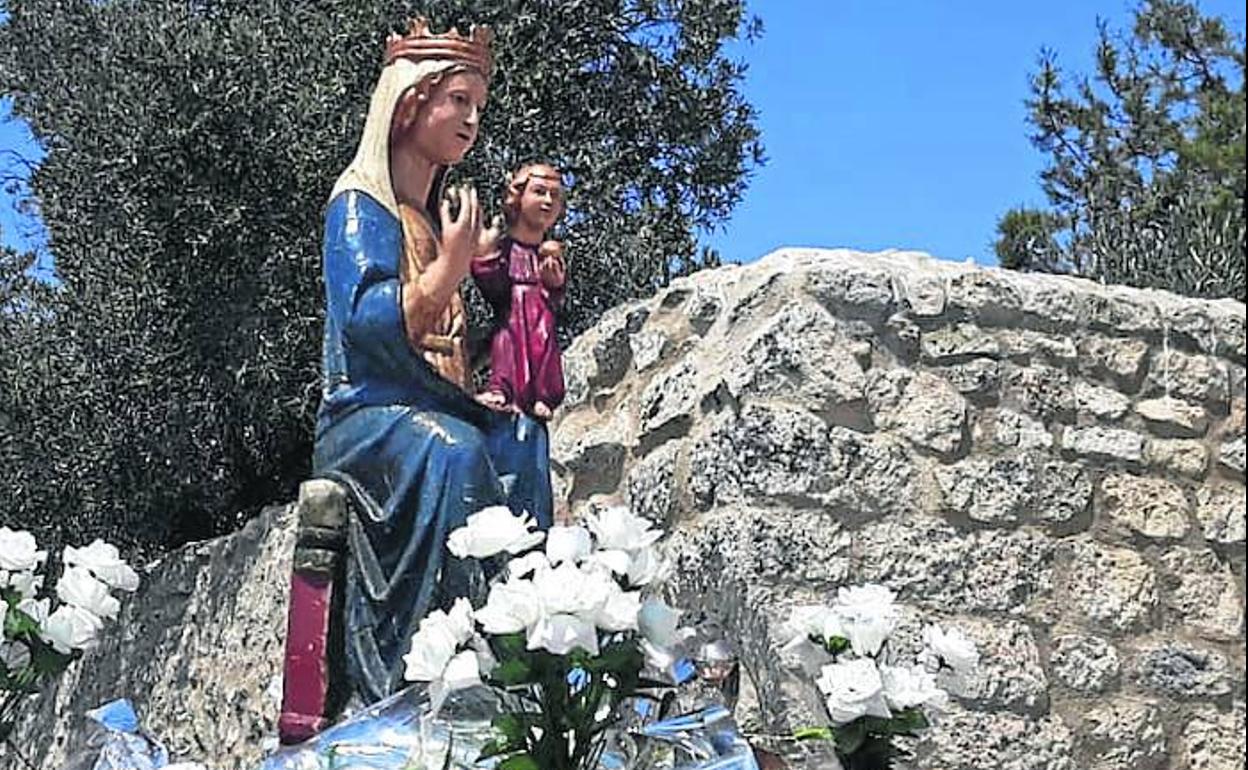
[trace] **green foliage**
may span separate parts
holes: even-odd
[[[1017,209],[1007,213],[998,224],[997,256],[1004,266],[1017,269],[1076,273],[1107,282],[1162,288],[1198,297],[1244,296],[1245,283],[1245,51],[1242,30],[1235,36],[1220,19],[1203,16],[1190,0],[1145,0],[1137,10],[1131,35],[1116,35],[1102,22],[1094,77],[1068,82],[1051,51],[1043,52],[1028,102],[1033,143],[1050,158],[1041,180],[1052,210]]]
[[[596,766],[596,752],[601,750],[604,730],[612,724],[615,711],[626,698],[637,694],[646,686],[639,676],[645,662],[636,637],[625,633],[603,647],[596,656],[579,649],[567,655],[556,655],[544,650],[528,650],[524,633],[490,637],[492,651],[498,663],[491,673],[490,684],[514,695],[517,709],[496,718],[492,724],[499,736],[484,748],[481,758],[502,757],[501,768],[556,770],[576,770]]]
[[[309,471],[312,424],[318,400],[322,295],[319,260],[322,209],[334,180],[353,154],[387,33],[418,12],[430,14],[437,28],[473,20],[495,26],[496,75],[480,141],[454,178],[473,181],[495,207],[507,174],[523,160],[546,158],[566,169],[572,182],[564,231],[570,262],[565,334],[580,332],[614,303],[649,293],[676,274],[715,259],[695,252],[694,230],[721,222],[740,198],[749,171],[761,158],[754,112],[737,91],[744,66],[724,58],[724,41],[759,29],[744,16],[743,0],[593,0],[400,3],[371,1],[0,0],[0,80],[48,154],[31,181],[60,283],[34,285],[7,255],[0,281],[0,307],[25,309],[1,315],[6,363],[0,382],[0,495],[8,504],[3,516],[55,542],[99,535],[128,548],[153,549],[230,530],[263,505],[288,499]]]

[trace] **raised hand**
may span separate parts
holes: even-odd
[[[564,285],[566,278],[566,267],[563,258],[554,254],[542,260],[539,266],[539,275],[544,285],[550,289],[557,289]]]
[[[496,216],[489,227],[482,230],[478,239],[476,256],[489,258],[499,256],[500,252],[498,251],[499,241],[504,225],[502,216]]]
[[[458,203],[458,211],[456,216],[452,217],[450,196],[442,201],[440,208],[440,216],[442,225],[441,250],[440,259],[446,260],[448,269],[457,281],[467,275],[473,257],[481,237],[481,213],[475,188],[458,187],[452,192]]]

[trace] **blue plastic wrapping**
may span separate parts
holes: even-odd
[[[158,770],[168,765],[168,754],[164,746],[157,740],[141,732],[137,716],[132,705],[128,700],[120,699],[105,704],[87,713],[87,717],[93,724],[84,742],[85,746],[76,752],[62,770]]]

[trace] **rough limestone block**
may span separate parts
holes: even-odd
[[[1078,345],[1082,372],[1091,376],[1111,378],[1126,393],[1134,393],[1139,387],[1149,350],[1148,343],[1141,339],[1102,336],[1097,334],[1089,334],[1080,339]]]
[[[1161,471],[1198,480],[1203,479],[1208,473],[1210,460],[1208,450],[1202,442],[1188,439],[1153,439],[1148,441],[1145,451],[1146,460],[1149,465]]]
[[[1245,472],[1245,438],[1241,436],[1230,441],[1223,443],[1219,449],[1218,461],[1220,466],[1239,478],[1244,478]]]
[[[964,452],[968,437],[968,406],[964,398],[944,380],[932,374],[921,372],[912,379],[904,391],[902,403],[887,424],[916,446],[946,459],[951,459]]]
[[[1150,392],[1157,395],[1175,397],[1197,404],[1206,404],[1224,414],[1228,408],[1229,392],[1229,377],[1225,364],[1210,356],[1189,354],[1178,350],[1165,350],[1155,353],[1149,368],[1148,383]]]
[[[1172,548],[1162,555],[1161,560],[1166,572],[1165,606],[1177,614],[1180,625],[1207,639],[1218,641],[1242,641],[1244,633],[1244,599],[1237,584],[1234,568],[1223,562],[1211,551],[1182,548]]]
[[[995,360],[984,358],[977,358],[967,362],[938,368],[934,371],[946,380],[961,394],[972,399],[990,399],[996,395],[999,390],[1001,381],[1001,363]]]
[[[1064,370],[1040,364],[1034,364],[1024,368],[1008,368],[1002,395],[1003,402],[1046,423],[1055,421],[1071,422],[1078,410],[1070,375]]]
[[[1207,541],[1230,545],[1241,545],[1245,543],[1246,518],[1245,511],[1245,492],[1243,487],[1229,484],[1221,484],[1214,486],[1201,488],[1197,493],[1197,504],[1196,515]]]
[[[1076,749],[1089,764],[1090,770],[1162,770],[1168,763],[1167,738],[1161,712],[1155,703],[1118,699],[1095,707],[1083,713],[1081,721],[1076,727]]]
[[[1140,687],[1160,695],[1183,699],[1211,700],[1228,696],[1233,690],[1228,662],[1225,656],[1216,650],[1199,647],[1186,642],[1170,641],[1156,641],[1148,644],[1138,651],[1128,664],[1131,677]]]
[[[677,466],[683,446],[683,441],[669,441],[652,451],[630,469],[627,482],[630,507],[632,512],[654,522],[665,529],[669,527],[678,505]]]
[[[1038,451],[989,459],[970,459],[936,469],[935,474],[944,509],[965,515],[971,520],[998,525],[1015,523],[1022,520],[1058,525],[1064,525],[1083,517],[1089,509],[1093,494],[1093,483],[1086,469]]]
[[[1007,710],[1037,716],[1048,712],[1048,680],[1042,667],[1034,634],[1026,624],[1011,620],[999,620],[961,619],[957,626],[975,641],[981,655],[980,666],[968,679],[959,693],[963,700],[989,710]]]
[[[1127,531],[1150,539],[1175,540],[1183,538],[1189,530],[1189,516],[1190,506],[1182,489],[1173,483],[1160,479],[1135,476],[1127,474],[1114,474],[1102,481],[1102,495],[1105,513],[1111,521]]]
[[[915,770],[1087,770],[1074,761],[1074,739],[1068,726],[1058,716],[1048,716],[1036,719],[1005,713],[992,713],[954,709],[942,719],[942,728],[926,733],[917,750],[920,758]]]
[[[1106,421],[1115,421],[1121,419],[1130,409],[1131,403],[1129,398],[1114,390],[1082,381],[1075,383],[1074,394],[1077,409],[1081,413],[1089,414],[1098,419]]]
[[[1034,449],[1049,449],[1055,444],[1053,436],[1042,423],[1022,413],[1008,409],[999,409],[988,424],[992,427],[982,435],[976,436],[979,441],[991,441],[1002,447],[1016,447],[1023,450]]]
[[[1153,432],[1163,437],[1186,438],[1198,438],[1204,435],[1208,427],[1208,414],[1204,408],[1176,398],[1163,397],[1142,401],[1136,405],[1135,410],[1146,421]]]
[[[654,330],[644,330],[629,336],[629,344],[634,368],[639,372],[643,372],[649,369],[661,360],[671,348],[672,344],[671,339],[664,333]]]
[[[1052,673],[1056,680],[1077,693],[1088,695],[1104,693],[1117,686],[1121,670],[1120,658],[1114,645],[1109,641],[1098,637],[1075,634],[1056,636],[1051,643],[1050,664]]]
[[[1153,625],[1153,614],[1159,602],[1156,573],[1136,551],[1123,548],[1114,548],[1088,541],[1071,544],[1071,559],[1062,596],[1070,598],[1077,615],[1088,627],[1117,634],[1140,631]]]
[[[1086,428],[1069,428],[1062,435],[1062,449],[1069,453],[1092,460],[1111,461],[1118,461],[1132,465],[1141,464],[1144,458],[1145,437],[1131,430],[1094,426]]]
[[[1207,707],[1197,710],[1185,726],[1179,742],[1179,766],[1188,770],[1241,770],[1245,765],[1245,703],[1239,700],[1228,713]]]
[[[929,364],[946,364],[957,363],[976,358],[998,358],[1001,354],[1001,345],[993,335],[972,324],[960,324],[952,326],[944,326],[921,335],[920,348],[922,359]]]

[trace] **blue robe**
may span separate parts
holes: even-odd
[[[446,536],[479,509],[496,503],[533,514],[545,529],[553,518],[546,426],[524,416],[499,413],[483,408],[458,387],[441,377],[408,343],[400,301],[400,261],[404,258],[400,220],[364,192],[349,190],[336,195],[326,210],[323,252],[327,305],[324,339],[323,397],[318,417],[313,461],[315,474],[341,481],[353,495],[344,615],[346,671],[354,690],[371,704],[402,686],[403,657],[422,617],[466,591],[471,568],[446,552]]]

